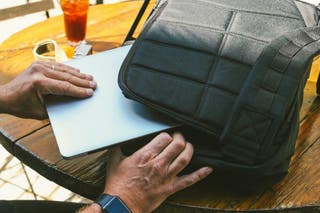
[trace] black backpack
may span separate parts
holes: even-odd
[[[195,154],[191,164],[195,167],[210,165],[219,172],[241,176],[248,180],[279,176],[286,173],[295,148],[295,144],[299,128],[299,112],[303,97],[303,90],[308,77],[313,57],[320,51],[320,29],[318,25],[320,11],[313,5],[293,0],[160,0],[144,27],[143,31],[133,45],[121,68],[119,76],[119,84],[125,96],[140,102],[185,124],[179,130],[185,134],[188,141],[192,142],[195,148]],[[128,154],[136,145],[129,143],[122,148]]]

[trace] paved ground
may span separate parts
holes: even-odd
[[[88,200],[64,188],[59,186],[43,177],[36,172],[25,165],[11,155],[0,145],[0,200],[13,200],[17,199],[24,200],[54,200],[61,201],[84,202],[89,202]]]

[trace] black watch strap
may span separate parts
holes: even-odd
[[[132,213],[128,207],[125,204],[118,196],[114,196],[107,194],[101,194],[95,202],[101,206],[103,212],[106,213]]]

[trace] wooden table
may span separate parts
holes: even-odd
[[[255,210],[276,212],[280,211],[291,212],[320,212],[320,115],[320,101],[315,92],[315,84],[309,82],[305,90],[305,98],[301,114],[301,127],[294,157],[293,157],[288,175],[278,183],[271,188],[250,193],[243,190],[236,190],[226,186],[227,182],[220,179],[213,174],[211,178],[177,194],[171,197],[156,212],[181,212],[185,213],[192,212],[222,212],[226,210],[248,211]],[[96,198],[103,189],[106,163],[108,162],[108,151],[105,150],[70,160],[63,159],[60,154],[52,130],[49,120],[38,121],[18,118],[3,114],[0,117],[0,140],[4,147],[15,156],[47,178],[75,192],[92,199]],[[47,38],[55,39],[59,44],[64,44],[66,40],[63,29],[63,17],[55,17],[34,25],[13,35],[0,46],[0,83],[6,83],[27,67],[33,60],[32,49],[37,41]],[[94,51],[98,52],[121,45],[142,3],[140,0],[115,4],[94,6],[90,8],[88,26],[87,40],[94,45]]]

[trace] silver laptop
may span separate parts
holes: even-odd
[[[67,158],[90,152],[117,144],[136,138],[153,133],[159,132],[170,128],[176,126],[174,122],[136,102],[125,98],[117,84],[118,73],[121,65],[131,46],[125,46],[82,58],[73,60],[65,63],[78,68],[83,72],[93,75],[98,85],[93,97],[85,99],[76,99],[64,97],[51,97],[46,100],[47,109],[50,121],[62,156]]]

